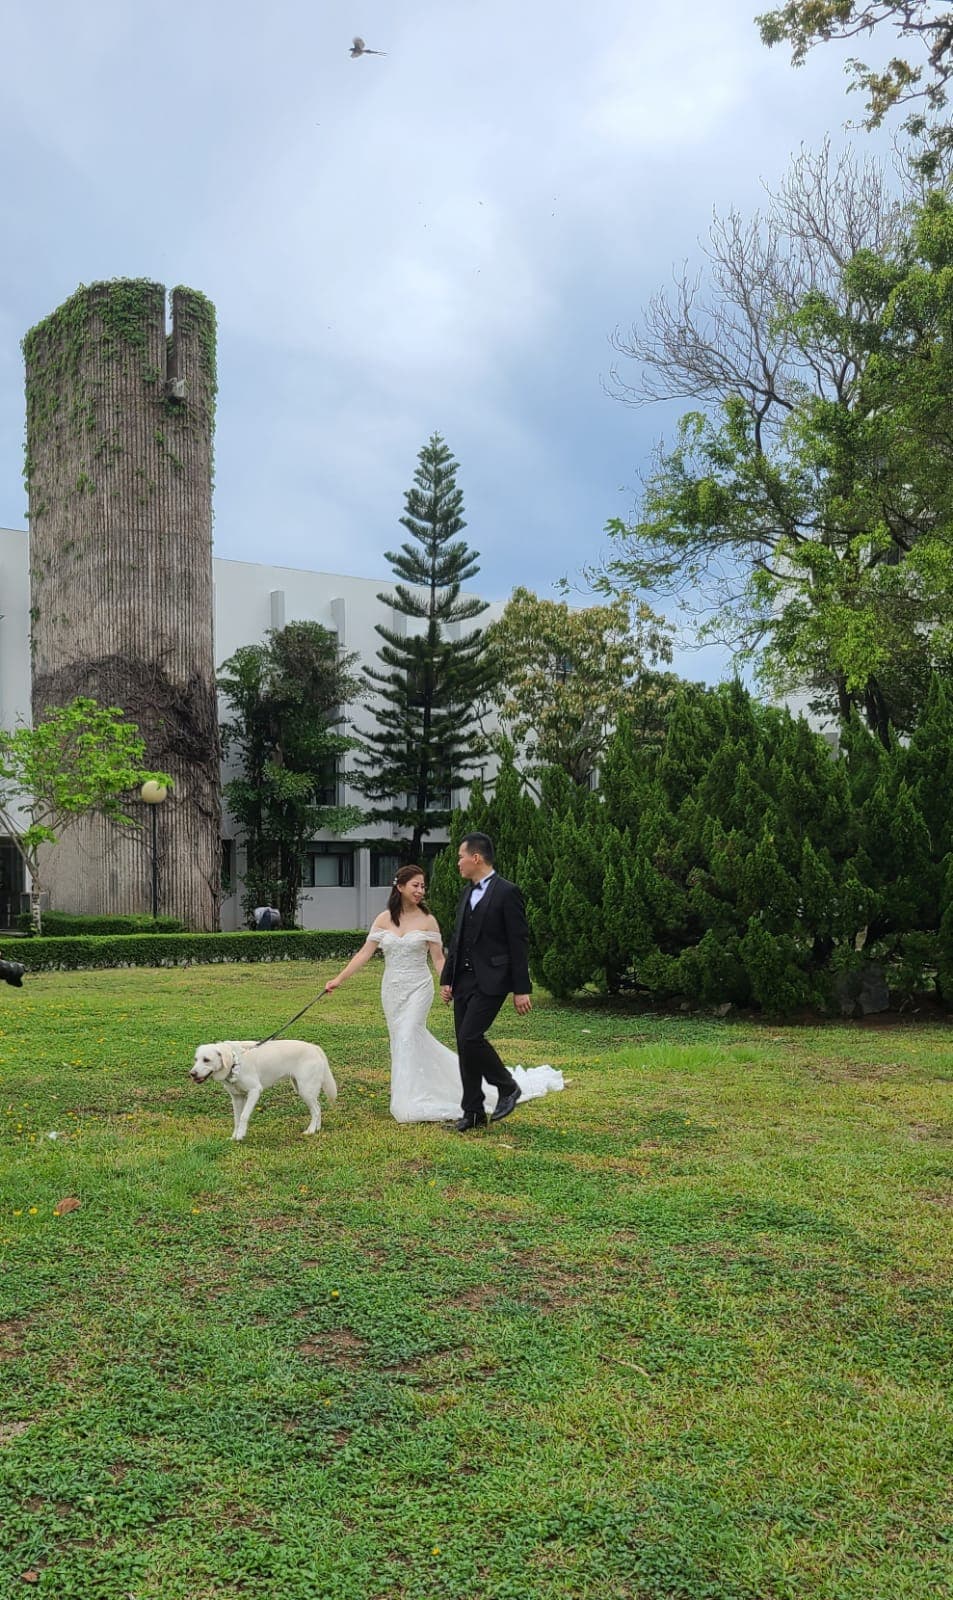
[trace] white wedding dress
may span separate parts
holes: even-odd
[[[391,1041],[391,1115],[399,1122],[446,1121],[460,1117],[462,1090],[457,1055],[429,1033],[426,1023],[436,990],[428,961],[428,943],[441,944],[439,932],[414,929],[402,935],[390,929],[370,929],[369,938],[381,947],[386,965],[380,994]],[[548,1065],[526,1069],[518,1067],[511,1069],[521,1091],[522,1101],[564,1088],[563,1074]],[[497,1102],[497,1088],[485,1084],[486,1111],[491,1112]]]

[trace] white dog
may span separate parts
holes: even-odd
[[[332,1105],[337,1099],[337,1087],[324,1051],[316,1045],[296,1040],[276,1040],[260,1044],[250,1041],[229,1041],[199,1045],[189,1077],[198,1084],[213,1078],[222,1083],[231,1097],[234,1117],[233,1140],[244,1140],[250,1117],[264,1089],[285,1078],[291,1078],[299,1094],[311,1113],[311,1120],[305,1134],[315,1134],[322,1127],[319,1095],[322,1091]]]

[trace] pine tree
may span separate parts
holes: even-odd
[[[365,669],[376,726],[360,738],[355,786],[370,800],[369,819],[391,822],[408,834],[407,859],[418,859],[424,835],[449,825],[452,788],[465,786],[487,752],[479,727],[480,708],[495,675],[493,656],[480,627],[450,638],[449,629],[472,621],[488,608],[478,597],[461,597],[461,587],[478,573],[477,556],[459,536],[465,527],[462,492],[456,485],[457,463],[441,437],[435,433],[420,451],[413,486],[407,491],[401,524],[412,537],[398,551],[385,553],[398,580],[394,594],[380,594],[381,603],[398,611],[415,626],[405,633],[378,623],[376,631],[384,642],[377,654],[382,667]]]

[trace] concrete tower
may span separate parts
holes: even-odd
[[[147,765],[171,773],[176,788],[156,813],[154,878],[150,812],[137,798],[128,810],[144,827],[120,829],[94,818],[67,832],[50,854],[48,880],[54,908],[89,913],[148,912],[156,886],[159,909],[197,930],[218,928],[220,868],[220,776],[212,630],[211,487],[215,384],[215,309],[201,294],[180,287],[172,292],[172,332],[166,333],[166,289],[148,281],[121,280],[84,287],[25,337],[34,717],[83,693],[120,707],[139,725],[147,744]]]

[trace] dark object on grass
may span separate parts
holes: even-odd
[[[7,983],[17,987],[22,987],[22,979],[26,969],[21,963],[0,959],[0,977]]]

